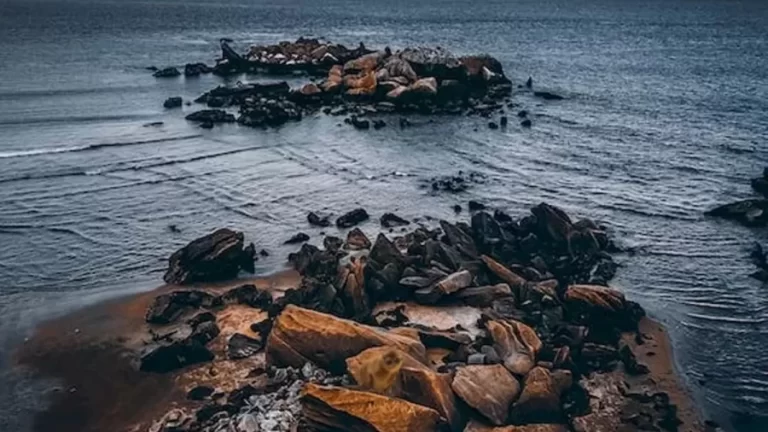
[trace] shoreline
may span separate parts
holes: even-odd
[[[132,358],[143,330],[147,327],[143,317],[147,307],[156,295],[179,288],[172,285],[163,285],[153,290],[99,303],[39,325],[32,337],[15,352],[14,365],[31,370],[36,378],[52,378],[61,384],[45,394],[53,395],[47,409],[37,414],[34,423],[34,432],[102,431],[135,432],[146,430],[165,413],[174,408],[191,408],[200,404],[187,400],[186,393],[195,384],[215,385],[224,390],[237,389],[237,379],[227,384],[221,375],[228,376],[227,360],[219,360],[165,374],[139,372]],[[653,386],[669,395],[671,402],[677,405],[681,431],[705,431],[702,415],[674,364],[674,352],[665,327],[653,318],[645,317],[639,321],[639,329],[646,339],[645,343],[637,344],[635,338],[626,333],[623,338],[640,362],[648,366],[649,374],[638,377],[622,376],[632,386]],[[300,275],[290,270],[267,276],[242,279],[221,284],[197,286],[215,292],[244,283],[253,283],[277,294],[300,283]],[[466,320],[447,312],[436,315],[427,310],[413,314],[420,322],[446,328]],[[252,358],[252,367],[264,367],[263,354]],[[214,367],[220,370],[219,377],[211,376],[210,371]],[[249,370],[239,362],[237,369]]]

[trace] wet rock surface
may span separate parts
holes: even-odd
[[[163,278],[167,283],[180,284],[214,281],[228,279],[235,277],[241,271],[253,272],[255,250],[252,245],[244,248],[244,237],[243,233],[227,229],[220,229],[212,233],[191,242],[171,255],[168,268]]]
[[[201,391],[203,405],[185,417],[175,413],[167,420],[179,431],[258,430],[390,430],[419,431],[448,430],[537,431],[646,429],[676,431],[676,407],[651,387],[618,387],[622,378],[641,377],[648,371],[624,341],[627,334],[636,334],[643,310],[607,284],[616,268],[609,253],[613,244],[598,223],[585,219],[576,221],[557,207],[542,202],[521,219],[473,205],[469,223],[436,221],[430,227],[415,221],[397,235],[378,234],[373,243],[356,225],[372,217],[361,208],[338,217],[336,226],[347,229],[346,240],[326,235],[320,247],[305,242],[288,260],[301,275],[301,284],[276,298],[252,285],[241,285],[214,296],[203,291],[179,291],[158,296],[147,312],[147,321],[157,328],[140,363],[144,371],[167,372],[222,356],[244,365],[263,354],[267,366],[254,372],[250,384],[225,394],[227,403]],[[210,238],[188,247],[207,259],[192,260],[204,270],[210,261],[227,256],[223,263],[242,263],[242,235],[228,231],[220,243]],[[474,309],[478,317],[471,331],[460,325],[440,327],[418,324],[408,307],[422,307],[434,314],[455,306]],[[232,305],[260,310],[263,314],[241,330],[221,336],[217,321]],[[197,275],[200,270],[188,265],[179,274]],[[309,215],[310,223],[330,219]],[[381,302],[393,302],[385,309],[376,308]],[[453,69],[438,69],[440,73],[451,74]],[[361,64],[379,60],[373,55]],[[380,220],[398,221],[390,215]]]

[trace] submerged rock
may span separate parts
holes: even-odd
[[[748,199],[720,206],[706,212],[707,215],[713,216],[736,221],[748,226],[765,226],[768,222],[768,200],[764,199]]]
[[[331,225],[330,219],[330,215],[325,215],[321,216],[314,212],[309,212],[307,216],[308,224],[319,227],[327,227]]]
[[[163,69],[155,71],[152,75],[156,78],[168,78],[177,77],[181,75],[181,73],[177,68],[173,67],[168,67]]]
[[[381,226],[385,228],[391,228],[410,224],[410,222],[393,213],[386,213],[381,216],[380,221]]]
[[[226,111],[215,109],[208,110],[203,110],[192,113],[186,116],[186,120],[192,121],[196,121],[206,123],[230,123],[235,122],[235,116],[226,112]]]
[[[361,223],[369,219],[369,215],[365,210],[361,208],[357,208],[339,217],[336,221],[336,226],[339,228],[349,228],[356,225]]]
[[[163,104],[164,108],[169,109],[181,107],[183,102],[181,97],[168,97]]]

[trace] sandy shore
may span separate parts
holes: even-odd
[[[49,409],[35,418],[35,432],[62,432],[143,431],[172,407],[190,406],[199,403],[186,400],[185,394],[192,386],[206,384],[227,392],[240,386],[250,371],[264,365],[263,354],[235,362],[217,357],[213,362],[191,367],[175,373],[161,374],[139,372],[135,364],[136,352],[143,344],[148,328],[144,320],[146,309],[157,294],[178,288],[173,286],[162,286],[156,290],[92,306],[62,318],[51,321],[39,327],[34,336],[16,352],[16,362],[19,367],[29,368],[42,376],[57,379],[62,385],[53,395]],[[645,343],[638,345],[633,337],[625,337],[638,359],[649,367],[650,374],[626,378],[631,385],[654,385],[659,390],[668,393],[672,402],[677,405],[682,431],[704,431],[701,416],[674,369],[673,353],[667,333],[660,323],[645,317],[640,323],[640,330],[646,337]],[[250,333],[249,324],[258,320],[263,312],[256,309],[234,306],[218,314],[217,321],[223,334],[212,343],[222,344],[233,332]],[[259,287],[271,290],[276,297],[284,290],[299,285],[298,273],[290,271],[268,277],[234,281],[230,283],[204,287],[211,291],[221,291],[243,283],[253,283]],[[415,307],[410,314],[414,320],[444,328],[466,321],[464,315],[452,318],[447,313],[431,314]],[[213,352],[224,352],[219,346]]]

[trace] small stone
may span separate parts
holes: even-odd
[[[486,364],[486,358],[485,354],[479,353],[469,354],[467,361],[467,364],[472,365],[481,365]]]
[[[468,209],[473,212],[477,211],[481,211],[486,209],[486,206],[478,201],[470,200],[468,204]]]
[[[489,122],[488,125],[489,128],[493,130],[495,130],[499,128],[498,124],[494,122]]]
[[[532,123],[530,119],[526,119],[522,121],[520,123],[522,127],[530,128],[532,125]]]
[[[307,233],[299,232],[286,241],[285,242],[284,244],[296,244],[305,242],[309,240],[311,238],[306,234]]]
[[[456,214],[461,213],[462,209],[461,205],[457,204],[453,206],[453,209]]]
[[[528,111],[524,110],[520,110],[517,114],[518,117],[523,118],[528,116]]]

